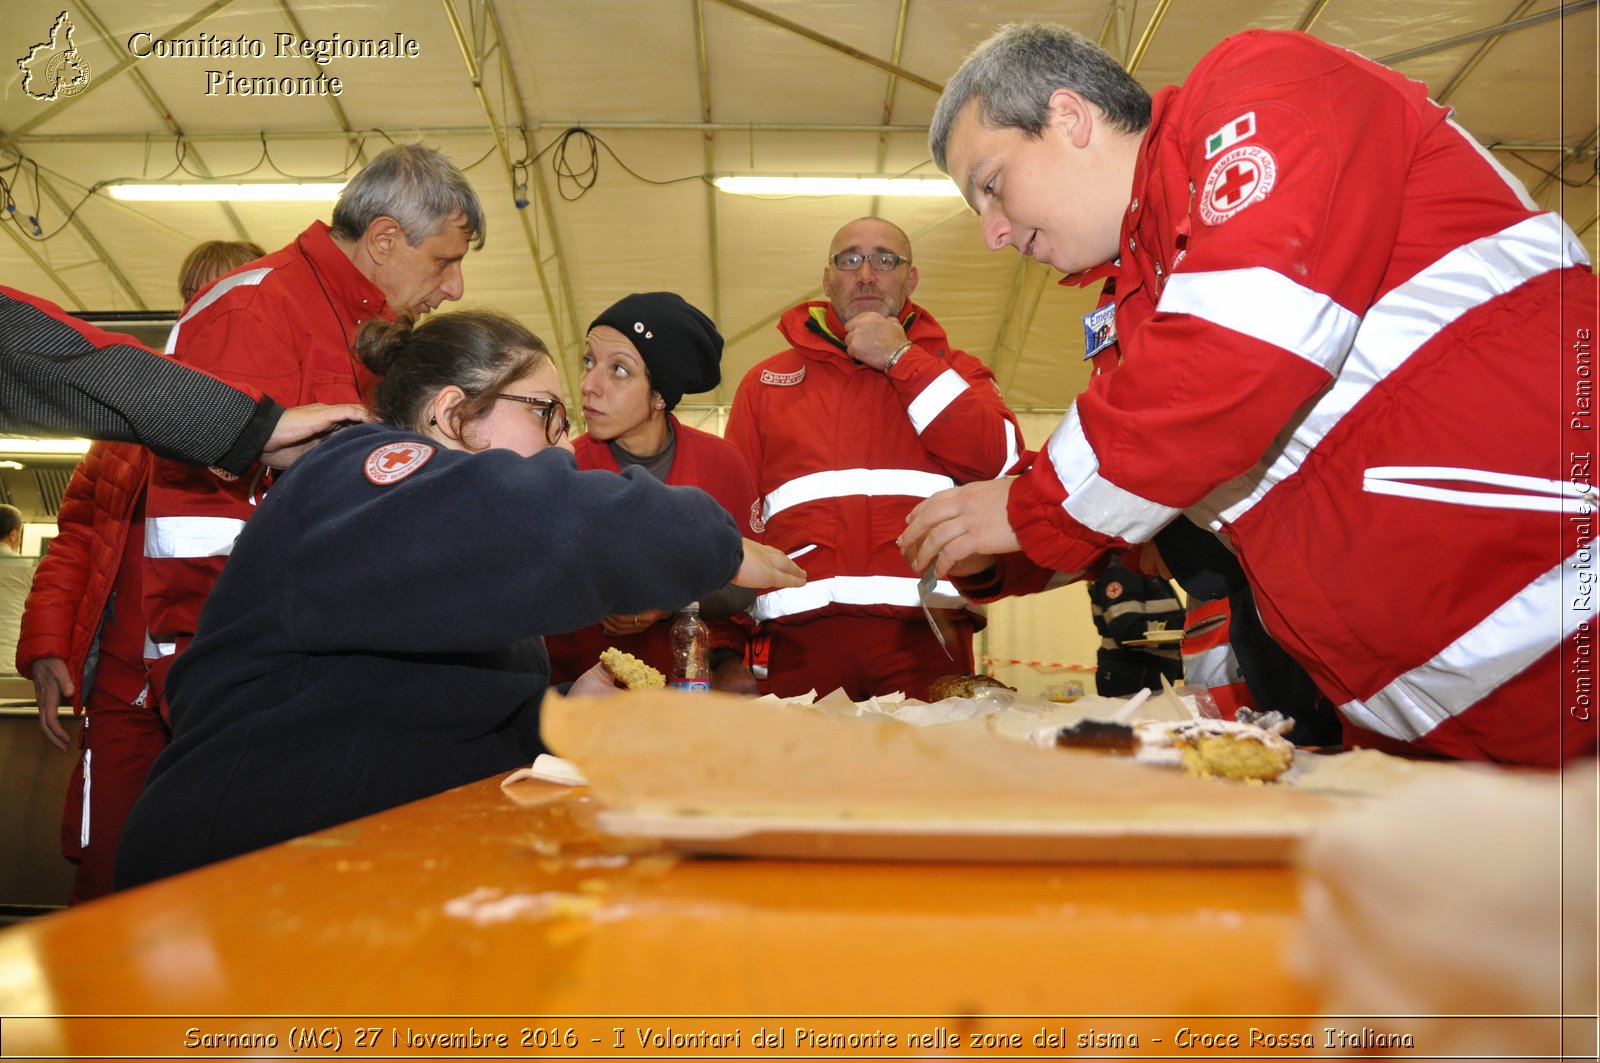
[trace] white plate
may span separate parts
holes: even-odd
[[[1126,641],[1123,645],[1134,647],[1146,647],[1166,645],[1182,641],[1185,633],[1181,630],[1148,631],[1142,639]]]

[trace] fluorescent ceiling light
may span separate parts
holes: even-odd
[[[178,184],[122,183],[107,186],[112,198],[127,201],[160,201],[177,202],[222,201],[264,202],[273,201],[335,201],[343,187],[343,183],[267,182],[238,184],[195,182]]]
[[[0,436],[0,454],[17,455],[39,455],[82,456],[92,444],[90,440],[79,438],[46,439]]]
[[[846,195],[869,196],[960,197],[960,192],[952,181],[944,177],[815,176],[803,175],[774,176],[752,175],[726,175],[713,178],[714,185],[723,192],[742,195],[793,196],[827,196]]]

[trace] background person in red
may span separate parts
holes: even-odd
[[[1010,246],[1081,280],[1113,279],[1120,366],[1094,377],[1025,475],[935,495],[915,511],[903,537],[908,560],[966,573],[1019,548],[1035,564],[1072,572],[1105,548],[1148,541],[1182,513],[1236,550],[1267,633],[1304,667],[1342,716],[1347,741],[1401,751],[1545,766],[1596,750],[1593,714],[1579,714],[1563,656],[1593,645],[1593,597],[1570,595],[1594,563],[1571,518],[1592,512],[1592,489],[1569,481],[1569,456],[1590,444],[1562,437],[1574,369],[1571,345],[1599,329],[1595,280],[1581,244],[1555,213],[1543,212],[1416,81],[1301,33],[1252,31],[1227,39],[1202,58],[1184,85],[1151,96],[1097,45],[1059,26],[1009,26],[979,47],[945,88],[929,136],[934,156],[964,192],[991,249]]]
[[[750,473],[738,451],[722,439],[684,424],[672,412],[683,396],[712,390],[719,382],[723,338],[706,315],[674,293],[654,292],[627,295],[597,316],[586,335],[580,394],[588,433],[573,444],[579,469],[619,471],[637,467],[665,484],[699,487],[713,496],[741,526],[748,520],[756,497]],[[609,616],[602,623],[546,640],[554,682],[571,681],[592,667],[605,648],[613,646],[638,657],[670,677],[673,663],[669,635],[674,614],[657,610]],[[700,601],[700,614],[712,634],[713,688],[735,693],[757,693],[755,682],[743,658],[751,623],[743,613],[755,599],[754,591],[729,584]]]
[[[146,630],[142,599],[144,499],[152,455],[134,444],[101,442],[91,447],[68,483],[57,518],[58,532],[40,563],[24,616],[17,668],[33,681],[42,734],[57,749],[67,751],[70,740],[57,715],[63,703],[85,715],[79,738],[80,753],[67,788],[61,822],[61,853],[76,867],[69,905],[111,893],[115,852],[123,824],[156,756],[167,745],[171,734],[147,688],[143,661]],[[185,306],[211,281],[265,254],[250,242],[206,241],[190,251],[179,268],[179,291]]]
[[[351,344],[358,326],[369,318],[420,315],[463,295],[462,261],[471,245],[482,243],[484,222],[478,197],[459,169],[441,153],[421,145],[401,145],[379,154],[347,184],[334,207],[331,226],[317,220],[287,246],[218,281],[190,306],[175,328],[168,349],[178,360],[232,384],[253,388],[289,406],[309,402],[364,402],[372,375],[352,354]],[[191,641],[201,607],[239,533],[265,491],[264,470],[258,467],[239,477],[158,460],[152,472],[147,504],[144,589],[151,640],[149,666],[153,695],[160,697],[173,658]]]
[[[800,304],[785,313],[777,326],[791,347],[753,367],[738,387],[725,437],[743,453],[756,479],[761,508],[750,526],[808,571],[807,586],[761,594],[753,611],[770,640],[768,687],[774,695],[791,696],[842,689],[856,701],[898,690],[925,699],[930,681],[944,674],[973,670],[972,634],[981,623],[947,581],[937,586],[934,604],[951,618],[953,661],[941,651],[920,610],[917,574],[903,561],[894,543],[913,504],[944,487],[1013,472],[1021,460],[1021,434],[987,367],[954,346],[932,315],[910,300],[919,280],[908,238],[899,227],[881,218],[857,218],[832,238],[821,281],[829,300]]]

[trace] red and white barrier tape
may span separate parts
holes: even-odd
[[[1081,671],[1092,672],[1096,670],[1094,666],[1087,666],[1080,664],[1068,664],[1053,662],[1000,658],[984,656],[979,659],[981,663],[987,666],[998,665],[1018,665],[1037,669],[1067,671]]]

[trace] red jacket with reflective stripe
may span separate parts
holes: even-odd
[[[1425,752],[1523,762],[1554,762],[1565,726],[1567,757],[1594,748],[1595,724],[1566,717],[1557,655],[1595,607],[1570,605],[1559,584],[1582,533],[1563,526],[1562,505],[1572,506],[1569,456],[1592,448],[1584,430],[1557,438],[1571,411],[1574,338],[1596,330],[1596,288],[1581,246],[1556,216],[1538,212],[1520,187],[1426,95],[1426,86],[1302,34],[1253,31],[1228,39],[1201,60],[1184,86],[1159,92],[1138,161],[1115,280],[1121,366],[1094,379],[1010,497],[1009,516],[1025,553],[1046,566],[1073,571],[1110,543],[1145,541],[1180,510],[1228,536],[1239,553],[1269,633],[1305,667],[1353,727]],[[1426,608],[1396,608],[1395,588]]]
[[[927,311],[908,301],[900,316],[913,345],[888,374],[854,361],[843,349],[844,328],[825,301],[791,307],[777,326],[793,346],[755,366],[739,384],[725,436],[743,454],[754,475],[761,512],[750,522],[752,532],[786,553],[814,545],[796,561],[808,574],[808,587],[761,595],[753,612],[758,618],[788,623],[830,613],[920,618],[915,575],[901,557],[896,543],[911,507],[936,491],[965,482],[998,477],[1018,469],[1023,446],[1015,417],[1004,403],[992,374],[977,358],[952,347],[944,330]],[[962,601],[947,583],[941,604],[958,609]]]
[[[756,498],[750,474],[737,450],[718,436],[682,424],[675,415],[669,414],[675,436],[675,451],[666,482],[670,486],[696,486],[715,498],[742,528],[746,525]],[[612,645],[639,658],[670,677],[673,665],[668,618],[635,635],[607,635],[598,623],[564,635],[546,636],[545,643],[551,662],[551,683],[570,682],[595,664],[603,651]],[[744,614],[727,619],[706,621],[713,649],[731,649],[743,654],[751,625]],[[573,442],[579,470],[620,471],[609,446],[585,435]]]
[[[195,296],[168,341],[177,359],[233,385],[254,387],[289,408],[305,403],[360,403],[373,378],[351,353],[350,344],[363,320],[388,313],[385,297],[331,240],[327,224],[316,222],[286,247],[225,276]],[[152,471],[146,513],[146,565],[144,575],[146,613],[153,639],[183,650],[194,633],[202,604],[220,572],[235,538],[267,487],[266,467],[258,465],[241,477],[158,459]],[[160,693],[170,654],[152,665],[152,677]]]

